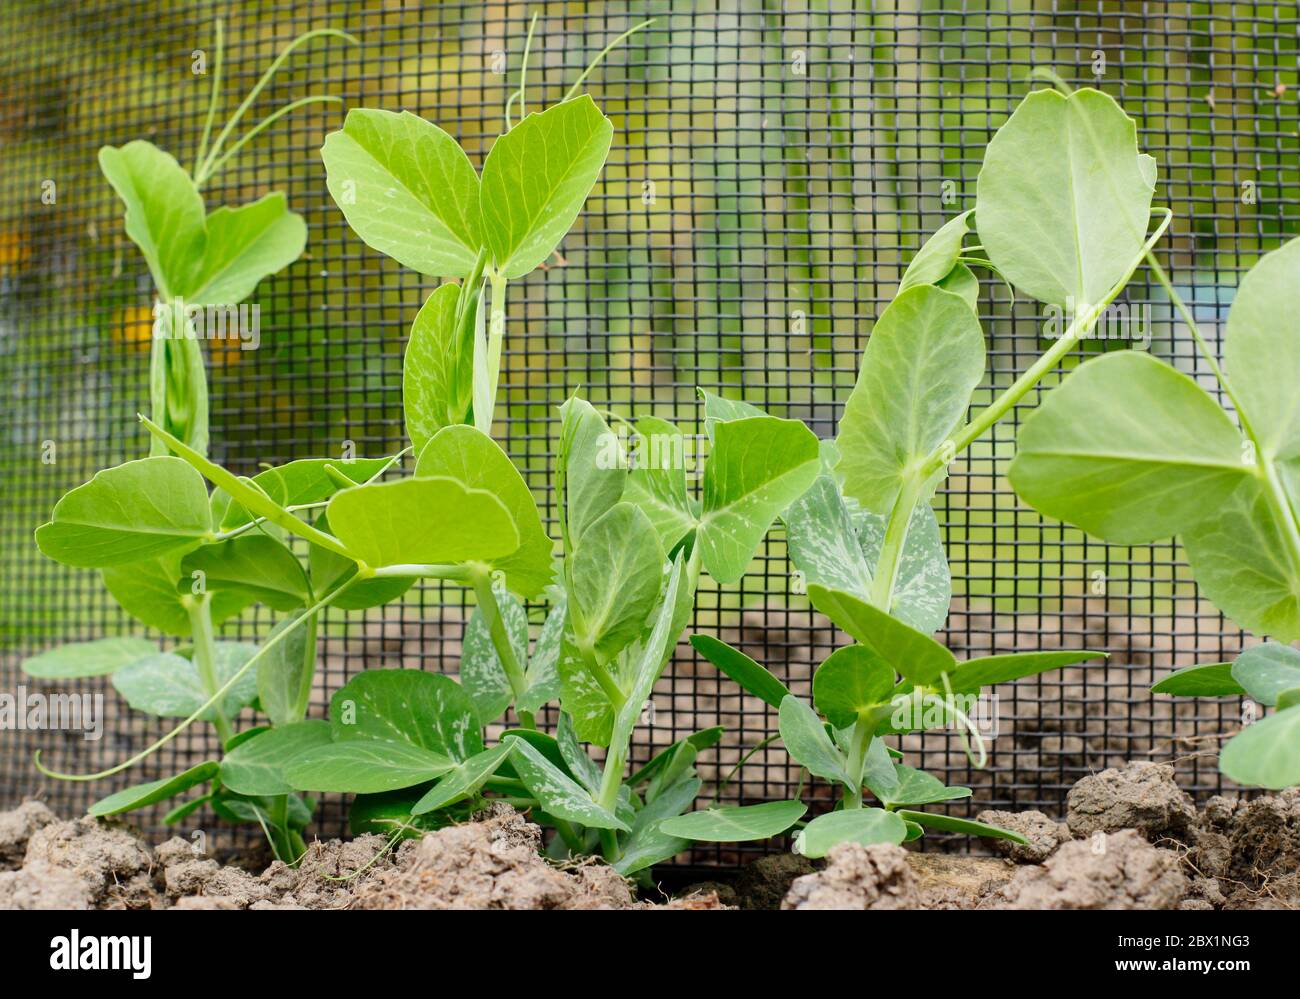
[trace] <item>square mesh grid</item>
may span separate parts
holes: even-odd
[[[477,163],[499,130],[532,10],[541,13],[530,59],[530,102],[554,101],[606,42],[647,16],[657,21],[612,54],[588,87],[616,127],[609,163],[555,264],[512,287],[499,437],[554,518],[548,479],[560,400],[580,385],[593,403],[626,416],[651,412],[698,429],[697,385],[752,401],[830,437],[874,319],[891,298],[908,257],[945,219],[972,204],[982,148],[1043,67],[1114,95],[1138,124],[1141,144],[1161,162],[1157,201],[1176,213],[1161,252],[1210,330],[1218,330],[1240,273],[1293,228],[1297,199],[1296,10],[1293,4],[1035,2],[244,3],[28,2],[0,11],[0,249],[0,353],[7,424],[0,441],[1,692],[42,688],[17,670],[21,658],[58,642],[136,631],[91,574],[45,562],[30,539],[62,491],[148,447],[132,415],[146,406],[151,284],[94,158],[98,147],[146,137],[189,164],[203,122],[209,79],[192,71],[217,15],[225,16],[227,113],[288,39],[313,27],[345,28],[361,45],[314,44],[262,95],[249,120],[303,93],[334,93],[351,106],[413,110],[458,136]],[[1002,479],[1019,419],[1008,419],[958,463],[936,501],[957,591],[944,637],[958,654],[1083,646],[1111,652],[1110,664],[1023,681],[999,690],[1000,729],[987,770],[971,771],[955,739],[939,732],[907,740],[921,765],[976,792],[955,814],[992,806],[1059,810],[1065,790],[1082,775],[1135,757],[1178,761],[1184,786],[1200,796],[1221,788],[1212,750],[1237,721],[1234,701],[1175,704],[1146,690],[1172,667],[1231,658],[1244,636],[1198,597],[1178,546],[1108,547],[1021,507]],[[317,149],[344,112],[312,106],[267,131],[205,192],[211,208],[281,190],[310,224],[306,256],[258,288],[262,349],[210,352],[213,457],[242,474],[297,458],[335,454],[349,440],[363,456],[391,453],[404,444],[399,380],[406,333],[432,283],[362,245],[329,198]],[[775,533],[740,586],[701,592],[694,627],[740,646],[802,693],[838,637],[799,592]],[[428,584],[381,611],[328,615],[312,716],[323,716],[329,693],[363,668],[404,666],[455,673],[466,612],[463,591]],[[725,725],[726,741],[700,760],[706,783],[729,771],[741,751],[776,733],[774,713],[736,691],[683,643],[655,693],[652,723],[637,735],[633,764],[697,728]],[[123,759],[166,728],[127,709],[108,684],[81,684],[105,695],[105,736],[95,743],[61,732],[0,732],[0,807],[34,793],[70,815],[110,788],[43,780],[29,761],[38,746],[62,769],[91,770]],[[1038,356],[1041,314],[988,279],[980,305],[989,347],[989,375],[974,402],[981,406]],[[726,803],[789,796],[799,777],[778,744],[756,754],[719,796]],[[1154,349],[1197,376],[1206,374],[1169,309],[1139,276],[1125,298],[1150,307]],[[194,727],[112,787],[174,773],[212,754],[209,733]],[[343,803],[326,800],[314,828],[323,837],[343,831]],[[225,628],[225,637],[254,638],[272,623],[264,610]],[[712,849],[696,861],[732,863],[735,852]]]

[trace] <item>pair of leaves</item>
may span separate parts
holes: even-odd
[[[206,215],[203,200],[190,177],[171,155],[139,139],[119,148],[104,146],[99,153],[100,168],[125,205],[125,230],[144,255],[163,301],[183,299],[190,305],[236,305],[245,300],[263,278],[280,270],[300,257],[305,245],[306,227],[301,217],[287,210],[283,194],[275,193],[238,208],[221,207]]]
[[[531,272],[551,254],[575,220],[607,157],[613,127],[586,94],[529,116],[496,141],[485,162],[481,180],[462,148],[444,130],[407,112],[352,109],[342,130],[328,135],[321,152],[326,167],[328,189],[355,232],[372,247],[425,275],[466,277],[473,269],[481,246],[489,247],[495,268],[511,280]]]
[[[689,495],[686,480],[684,437],[676,426],[666,421],[642,419],[637,426],[644,461],[622,479],[599,479],[611,496],[615,490],[644,511],[668,552],[693,531],[703,569],[721,584],[735,583],[742,577],[773,521],[814,483],[819,465],[819,441],[801,421],[776,419],[751,406],[704,392],[706,425],[713,447],[704,468],[701,503],[697,505]],[[600,422],[604,434],[614,435]]]
[[[864,601],[870,601],[874,566],[879,558],[887,526],[886,517],[866,511],[844,496],[834,476],[824,472],[784,514],[791,563],[801,572],[806,583],[847,592]],[[916,629],[931,634],[944,624],[951,599],[951,577],[936,518],[928,503],[920,503],[913,512],[898,566],[891,613]]]
[[[298,790],[370,793],[392,791],[424,783],[449,772],[483,750],[481,727],[468,694],[452,678],[413,670],[371,670],[358,675],[335,694],[330,703],[330,744],[312,747],[289,758],[283,771],[287,782]]]

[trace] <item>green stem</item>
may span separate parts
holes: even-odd
[[[597,802],[602,807],[612,813],[616,810],[627,758],[630,740],[627,735],[621,733],[617,724],[606,755]]]
[[[205,158],[215,119],[220,97],[223,50],[223,20],[216,17],[214,26],[215,30],[215,46],[212,83],[207,114],[200,142],[193,166],[192,177],[197,175],[200,165]]]
[[[606,46],[590,63],[574,82],[562,98],[562,102],[572,98],[589,75],[612,50],[632,35],[654,23],[654,19],[649,19],[634,26],[617,37]]]
[[[605,860],[609,863],[615,863],[619,858],[620,852],[615,831],[610,829],[600,829],[599,833],[602,849],[602,854]]]
[[[207,167],[201,179],[195,179],[195,188],[201,190],[206,183],[221,172],[227,163],[235,157],[244,146],[272,124],[301,107],[315,103],[343,103],[342,98],[332,96],[316,95],[297,99],[280,108],[266,117],[246,133],[223,155],[214,163]]]
[[[862,777],[866,754],[873,736],[869,726],[861,719],[853,725],[848,763],[848,773],[854,785],[849,789],[845,799],[847,808],[857,809],[862,807]]]
[[[528,684],[524,671],[519,662],[509,637],[492,584],[490,571],[484,567],[470,568],[469,574],[478,599],[478,606],[486,621],[493,645],[505,671],[516,701],[526,692]],[[516,703],[516,710],[522,726],[527,729],[535,729],[535,722],[531,713],[518,708]]]
[[[579,638],[576,643],[585,666],[610,701],[616,714],[626,702],[626,695],[619,687],[607,669],[601,665],[596,657],[594,649],[589,641],[584,638]]]
[[[932,452],[910,477],[911,488],[905,483],[891,512],[887,533],[873,577],[873,604],[886,611],[891,607],[898,563],[905,541],[912,514],[927,482],[999,420],[1060,363],[1095,324],[1127,284],[1171,222],[1172,210],[1160,209],[1164,217],[1125,272],[1102,301],[1076,316],[1060,339],[990,404]],[[888,582],[879,582],[883,575]]]
[[[200,597],[181,597],[190,621],[193,646],[193,661],[206,694],[210,697],[215,693],[218,687],[215,668],[215,639],[210,608],[210,595],[205,594]],[[234,730],[219,700],[214,707],[214,724],[223,748],[234,735]]]

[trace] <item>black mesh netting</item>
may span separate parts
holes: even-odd
[[[477,160],[498,131],[532,11],[540,13],[530,66],[530,103],[555,100],[597,51],[641,18],[657,18],[594,73],[588,88],[616,127],[609,163],[555,264],[513,287],[499,437],[553,514],[547,478],[561,399],[579,385],[596,405],[627,415],[649,411],[697,428],[696,385],[747,398],[830,437],[874,319],[893,295],[908,255],[948,216],[974,203],[974,180],[986,141],[1043,68],[1111,93],[1137,121],[1143,146],[1161,162],[1156,201],[1176,212],[1161,251],[1209,331],[1218,329],[1239,276],[1297,215],[1296,10],[1294,4],[1053,2],[401,3],[26,1],[0,11],[0,334],[5,418],[0,440],[0,594],[4,647],[0,692],[17,691],[22,657],[61,641],[99,637],[132,628],[92,573],[65,569],[41,558],[30,537],[60,494],[100,469],[143,454],[147,445],[133,414],[146,407],[151,285],[140,255],[122,234],[120,205],[95,165],[98,147],[145,137],[190,163],[206,109],[208,79],[192,71],[212,44],[213,17],[226,18],[227,113],[288,39],[310,27],[343,27],[362,44],[315,43],[263,94],[249,121],[297,95],[329,92],[350,105],[412,110],[453,132]],[[1242,635],[1199,597],[1174,543],[1127,549],[1104,545],[1022,508],[1002,479],[1017,427],[1008,419],[958,463],[936,501],[957,590],[945,636],[956,652],[1086,646],[1111,652],[1108,665],[1050,674],[999,690],[1000,729],[987,770],[971,771],[955,737],[939,732],[908,740],[925,767],[976,790],[955,812],[1008,804],[1054,810],[1079,775],[1131,758],[1178,759],[1185,787],[1202,794],[1220,785],[1211,750],[1237,720],[1234,702],[1175,702],[1148,694],[1149,683],[1175,666],[1230,658]],[[364,455],[390,454],[404,443],[399,371],[409,323],[433,284],[362,245],[328,197],[318,148],[344,107],[315,105],[285,118],[253,143],[206,193],[210,205],[242,203],[277,188],[310,223],[306,256],[258,288],[262,348],[209,352],[214,457],[241,473],[295,458],[337,454],[348,440]],[[800,594],[776,532],[741,585],[701,592],[694,626],[740,646],[802,693],[837,637]],[[398,666],[455,672],[466,611],[463,590],[427,585],[381,611],[328,614],[312,714],[322,717],[329,693],[363,668]],[[721,723],[728,735],[700,759],[705,780],[717,782],[744,750],[775,733],[775,714],[737,692],[683,643],[659,686],[632,760],[695,730]],[[61,768],[87,771],[122,760],[166,728],[127,709],[109,684],[81,681],[76,690],[104,692],[104,737],[49,731],[0,732],[0,806],[34,793],[70,814],[111,785],[45,781],[30,764],[38,746]],[[1038,355],[1040,314],[989,278],[981,300],[991,369],[977,406]],[[746,803],[791,794],[799,777],[778,743],[756,754],[720,797]],[[1203,365],[1140,274],[1126,301],[1149,306],[1154,348],[1193,374]],[[161,777],[208,757],[209,733],[196,726],[111,787]],[[343,804],[326,800],[314,828],[324,836],[342,831]],[[270,627],[265,610],[226,629],[248,639]],[[729,852],[701,851],[695,859],[728,861]]]

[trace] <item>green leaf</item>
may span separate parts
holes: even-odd
[[[690,643],[696,650],[725,674],[747,691],[778,710],[784,699],[791,694],[788,688],[769,671],[742,652],[708,635],[697,634],[691,636]]]
[[[492,640],[489,628],[480,609],[476,608],[467,623],[464,635],[460,668],[460,681],[473,703],[479,720],[484,724],[490,724],[503,716],[515,696]],[[522,604],[498,585],[493,585],[502,620],[517,662],[526,663],[529,632],[527,614]]]
[[[419,815],[440,809],[458,800],[476,794],[512,752],[512,740],[504,740],[501,744],[470,757],[445,775],[411,809],[411,815]]]
[[[790,559],[804,577],[805,583],[843,591],[870,603],[873,566],[878,562],[886,531],[887,518],[860,509],[855,502],[845,499],[833,477],[824,473],[785,513]],[[899,563],[891,613],[926,634],[938,630],[946,618],[951,598],[951,579],[937,521],[928,503],[915,506]]]
[[[1006,839],[1024,845],[1028,842],[1021,834],[992,825],[952,816],[901,809],[896,814],[907,820],[931,829],[981,837]]]
[[[118,670],[112,676],[112,684],[134,709],[162,717],[188,717],[202,706],[210,696],[202,681],[196,666],[191,660],[171,652],[163,652],[148,656]],[[216,644],[213,666],[217,687],[223,686],[256,651],[256,646],[240,643],[220,642]],[[227,717],[232,717],[256,698],[256,675],[249,671],[223,697],[222,706]],[[210,708],[201,717],[208,721],[216,715]]]
[[[1250,697],[1261,704],[1272,706],[1278,703],[1279,694],[1300,686],[1300,651],[1274,642],[1267,642],[1241,652],[1231,669],[1231,676]]]
[[[716,425],[721,422],[770,416],[763,409],[746,401],[727,398],[702,389],[696,389],[704,404],[704,423],[707,436],[711,444],[715,442]]]
[[[121,668],[157,652],[157,645],[149,640],[133,637],[114,637],[59,646],[27,659],[20,666],[28,676],[44,679],[67,679],[108,675]]]
[[[694,841],[731,843],[767,839],[784,833],[806,813],[807,807],[800,801],[780,801],[747,806],[732,806],[705,809],[662,821],[659,825],[660,832]]]
[[[662,587],[665,556],[650,519],[637,507],[621,501],[590,525],[572,555],[568,596],[570,617],[579,648],[591,648],[600,664],[609,661],[639,636],[657,601]]]
[[[864,351],[856,384],[846,404],[836,440],[840,450],[839,470],[845,493],[875,513],[888,514],[904,484],[917,476],[924,461],[945,441],[966,414],[973,392],[984,376],[985,358],[983,333],[976,315],[961,297],[926,284],[902,292],[878,318]]]
[[[643,638],[639,651],[631,662],[630,683],[625,701],[617,713],[613,729],[614,737],[620,741],[629,739],[675,646],[680,626],[677,604],[678,595],[687,584],[685,578],[687,572],[684,557],[680,552],[673,560],[663,598],[648,635]]]
[[[446,476],[471,489],[493,494],[507,512],[519,539],[516,547],[498,554],[490,554],[485,550],[474,558],[504,573],[508,587],[526,600],[534,598],[553,580],[552,558],[553,542],[544,530],[535,499],[524,480],[506,453],[487,435],[470,426],[452,426],[439,431],[420,454],[416,469],[417,477]]]
[[[945,786],[940,780],[925,772],[908,766],[897,764],[895,768],[896,781],[883,785],[868,783],[869,788],[885,807],[893,809],[906,805],[916,806],[971,797],[971,788],[959,786]]]
[[[397,790],[426,782],[452,770],[457,764],[445,755],[409,743],[374,739],[349,739],[305,750],[285,762],[284,775],[290,785],[302,791],[349,793],[376,793]]]
[[[949,675],[952,689],[959,691],[974,691],[981,687],[1002,683],[1095,658],[1107,659],[1106,652],[1088,650],[1063,650],[1046,652],[1016,653],[976,658],[959,664]]]
[[[894,670],[876,653],[860,645],[852,645],[835,650],[818,668],[813,679],[813,698],[817,708],[836,728],[848,728],[873,708],[889,702],[895,683]]]
[[[620,856],[612,866],[625,877],[676,856],[690,845],[688,840],[664,832],[661,827],[663,821],[680,815],[688,809],[699,794],[702,782],[692,777],[673,785],[660,796],[649,802],[636,813],[630,834],[621,845]]]
[[[518,710],[534,712],[541,710],[545,705],[561,696],[561,680],[557,669],[563,632],[567,614],[565,602],[561,599],[549,612],[537,637],[532,654],[525,672],[527,689],[516,701]]]
[[[182,576],[193,577],[195,573],[203,573],[204,587],[209,591],[241,590],[275,610],[288,611],[302,606],[311,599],[311,589],[301,564],[284,543],[265,534],[251,533],[202,547],[184,557],[181,563]],[[187,581],[183,579],[181,585],[188,589]]]
[[[230,749],[221,761],[220,772],[222,784],[235,793],[253,796],[272,796],[292,793],[296,788],[285,777],[284,769],[286,762],[307,750],[331,744],[330,724],[322,720],[308,720],[270,728]]]
[[[869,604],[841,591],[827,589],[814,584],[809,586],[809,598],[815,607],[861,644],[874,651],[899,674],[916,685],[930,685],[944,672],[952,672],[956,663],[951,651],[933,639]]]
[[[1223,410],[1192,379],[1147,353],[1127,351],[1101,356],[1080,366],[1027,417],[1020,432],[1016,456],[1007,477],[1021,498],[1042,512],[1078,526],[1102,540],[1123,544],[1147,543],[1184,532],[1214,514],[1252,470],[1243,460],[1242,437]]]
[[[483,748],[480,723],[469,696],[462,687],[449,677],[415,670],[366,670],[337,691],[331,700],[330,719],[334,741],[352,743],[368,740],[398,741],[461,762],[481,752]]]
[[[1251,476],[1215,509],[1207,507],[1208,516],[1182,532],[1182,542],[1201,593],[1242,628],[1288,642],[1300,639],[1300,572],[1290,556],[1290,541],[1275,519],[1260,481]],[[1200,502],[1207,500],[1203,492],[1195,492],[1188,498]]]
[[[472,401],[472,343],[466,343],[457,317],[461,291],[457,285],[445,284],[429,295],[413,322],[404,356],[402,388],[406,432],[418,454],[439,430],[464,422]]]
[[[156,558],[105,569],[101,573],[107,591],[123,609],[141,623],[177,637],[188,637],[191,633],[190,617],[178,585],[182,581],[180,553],[171,553]],[[221,590],[210,595],[209,610],[213,623],[217,624],[238,614],[256,600],[253,594],[240,590]]]
[[[980,241],[992,262],[1012,284],[1041,301],[1078,310],[1102,302],[1113,285],[1121,280],[1144,246],[1154,183],[1154,162],[1139,160],[1135,124],[1108,95],[1086,88],[1066,97],[1052,89],[1031,92],[988,144],[977,184],[976,220]]]
[[[609,746],[615,715],[615,707],[609,695],[591,673],[587,663],[577,646],[571,627],[567,620],[561,642],[557,664],[562,710],[572,718],[578,738],[602,746]],[[616,667],[621,665],[616,661],[612,665]]]
[[[937,284],[950,274],[959,265],[957,258],[961,255],[963,239],[969,230],[969,221],[973,211],[968,210],[951,219],[926,240],[907,268],[899,285],[899,292],[920,285]]]
[[[802,422],[765,416],[718,422],[714,428],[714,447],[705,468],[703,487],[703,510],[697,535],[703,568],[719,583],[728,584],[740,580],[775,518],[810,487],[820,468],[818,440]]]
[[[979,303],[980,285],[979,280],[970,267],[963,263],[957,263],[947,276],[936,283],[936,287],[957,295],[963,299],[971,309],[977,311]]]
[[[284,195],[277,192],[240,207],[219,207],[206,216],[202,258],[178,285],[175,279],[169,281],[171,293],[184,299],[186,306],[207,305],[234,306],[246,300],[263,279],[285,268],[301,256],[306,244],[306,226],[302,217],[288,210]]]
[[[417,581],[418,577],[377,577],[357,582],[334,598],[331,607],[341,610],[362,610],[386,604],[398,598]],[[352,561],[328,549],[313,544],[309,546],[309,568],[314,590],[319,594],[326,594],[335,590],[346,580],[355,575],[357,566]],[[314,526],[328,534],[333,534],[326,514],[322,513]]]
[[[1151,687],[1152,692],[1181,696],[1242,696],[1246,692],[1232,676],[1232,663],[1225,662],[1192,666],[1179,669]]]
[[[620,501],[627,481],[626,458],[618,439],[597,411],[586,401],[573,395],[560,408],[562,420],[559,454],[557,461],[558,487],[564,502],[563,513],[567,527],[566,543],[571,548],[577,548],[589,526]]]
[[[265,469],[252,478],[252,483],[275,504],[282,508],[322,502],[341,489],[337,476],[361,485],[392,464],[392,458],[378,458],[326,459],[302,459]],[[241,504],[231,502],[220,520],[223,530],[228,530],[248,524],[253,518]]]
[[[102,171],[125,205],[125,230],[143,253],[161,297],[170,301],[203,255],[205,236],[205,206],[190,177],[171,155],[144,141],[135,140],[119,148],[104,146],[99,150],[98,159]]]
[[[174,776],[126,788],[96,801],[87,809],[91,816],[104,817],[139,809],[173,797],[215,777],[220,766],[215,761],[206,761]]]
[[[183,460],[168,456],[156,456],[130,462],[98,472],[90,481],[68,492],[55,505],[50,522],[36,529],[36,540],[42,552],[54,560],[77,567],[100,568],[138,561],[189,545],[208,536],[212,527],[208,497],[203,478]]]
[[[288,636],[264,652],[257,666],[257,686],[259,707],[275,726],[303,721],[309,699],[316,661],[317,615],[308,616],[289,617],[279,622],[268,636],[268,642],[287,628],[293,629]]]
[[[904,820],[897,815],[879,808],[867,807],[830,812],[815,818],[795,836],[792,852],[811,858],[825,857],[831,848],[841,843],[850,842],[868,845],[883,843],[901,844],[908,834]]]
[[[1300,785],[1300,708],[1289,707],[1248,725],[1224,745],[1219,760],[1221,771],[1239,784],[1279,790]]]
[[[495,266],[511,280],[527,275],[550,256],[575,221],[606,160],[614,127],[586,94],[526,117],[495,141],[484,163],[480,198],[484,240],[491,250]]]
[[[650,780],[683,743],[690,743],[698,752],[710,748],[718,743],[726,730],[719,725],[696,732],[661,751],[624,783],[629,786],[636,786]]]
[[[354,231],[366,244],[424,275],[464,277],[473,269],[482,240],[478,208],[480,182],[471,163],[456,141],[440,128],[408,112],[395,113],[370,109],[351,109],[342,130],[328,134],[321,152],[327,172],[327,188]]]
[[[637,436],[634,453],[635,461],[627,477],[622,497],[642,509],[653,524],[665,551],[670,552],[696,527],[697,519],[687,488],[685,438],[673,423],[653,417],[642,417],[636,422]]]
[[[630,831],[630,827],[612,813],[594,802],[588,792],[553,764],[527,741],[512,736],[508,741],[512,747],[511,760],[518,775],[528,789],[541,803],[543,808],[549,815],[590,828]]]
[[[1300,453],[1300,409],[1293,404],[1296,387],[1300,382],[1300,354],[1295,348],[1300,322],[1300,239],[1292,239],[1278,249],[1263,256],[1242,279],[1235,293],[1228,316],[1224,358],[1233,388],[1246,411],[1263,455],[1272,460],[1296,458]]]
[[[326,513],[336,535],[351,553],[373,567],[403,564],[449,564],[496,559],[518,551],[521,539],[509,511],[491,491],[467,486],[464,482],[445,476],[429,476],[353,487],[339,492],[330,501]]]
[[[557,723],[555,740],[559,752],[569,773],[593,795],[598,793],[602,777],[601,769],[590,757],[581,746],[571,718],[567,713],[561,712]]]
[[[821,720],[810,706],[792,693],[782,700],[779,711],[779,729],[782,740],[791,758],[814,774],[832,782],[838,782],[853,790],[853,781],[847,772],[845,757],[833,743]]]

